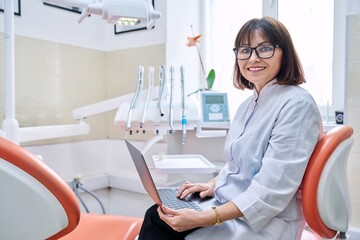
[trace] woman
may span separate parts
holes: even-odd
[[[184,183],[179,190],[178,197],[183,198],[198,191],[201,197],[214,196],[219,204],[216,208],[198,212],[189,209],[175,210],[162,206],[153,206],[146,213],[139,239],[217,239],[286,240],[299,239],[305,224],[301,206],[301,197],[298,189],[301,183],[308,161],[317,142],[323,135],[321,118],[315,102],[307,91],[298,86],[305,82],[301,65],[288,32],[280,22],[270,17],[249,20],[240,30],[236,38],[234,51],[236,58],[234,72],[234,86],[240,89],[253,89],[253,95],[240,105],[228,133],[225,143],[226,164],[217,177],[204,184]]]

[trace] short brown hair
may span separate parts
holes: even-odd
[[[245,23],[239,31],[235,40],[234,48],[239,48],[241,44],[247,41],[250,43],[250,36],[258,29],[269,42],[275,45],[279,45],[283,52],[282,63],[280,70],[276,77],[278,85],[298,85],[305,82],[302,66],[295,49],[289,32],[283,24],[277,20],[271,17],[264,17],[260,19],[256,18],[252,19]],[[254,84],[247,80],[241,73],[236,58],[235,60],[233,79],[233,83],[236,88],[242,89],[246,88],[250,89],[254,89]]]

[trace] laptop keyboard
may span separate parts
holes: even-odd
[[[178,209],[187,208],[194,209],[198,211],[202,211],[202,209],[195,203],[190,200],[183,200],[178,198],[177,195],[178,189],[172,188],[165,188],[163,189],[157,189],[160,196],[160,198],[164,205],[165,205],[170,208],[177,210]]]

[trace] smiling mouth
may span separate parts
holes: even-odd
[[[247,69],[250,71],[261,71],[265,69],[265,67],[251,67]]]

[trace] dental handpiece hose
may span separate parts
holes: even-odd
[[[173,124],[173,103],[174,85],[174,68],[172,65],[170,68],[170,95],[169,112],[169,119],[170,133],[173,133],[175,130]]]
[[[146,116],[146,114],[148,106],[151,96],[153,84],[154,78],[154,68],[155,67],[151,66],[149,67],[148,68],[148,90],[146,99],[144,105],[142,117],[140,124],[140,128],[143,128]]]
[[[137,106],[136,105],[141,89],[142,91],[143,83],[143,77],[144,67],[140,65],[138,68],[138,76],[136,90],[132,99],[129,109],[127,121],[126,126],[126,131],[127,131],[131,128],[132,114],[133,109]]]
[[[162,102],[164,87],[166,78],[165,73],[166,71],[165,66],[160,66],[159,69],[159,89],[158,104],[157,106],[160,112],[160,116],[162,117],[164,116],[164,112],[162,108]]]
[[[182,144],[185,144],[186,140],[186,125],[187,123],[185,111],[185,97],[184,80],[184,68],[182,65],[180,68],[181,85],[181,89],[182,109]]]

